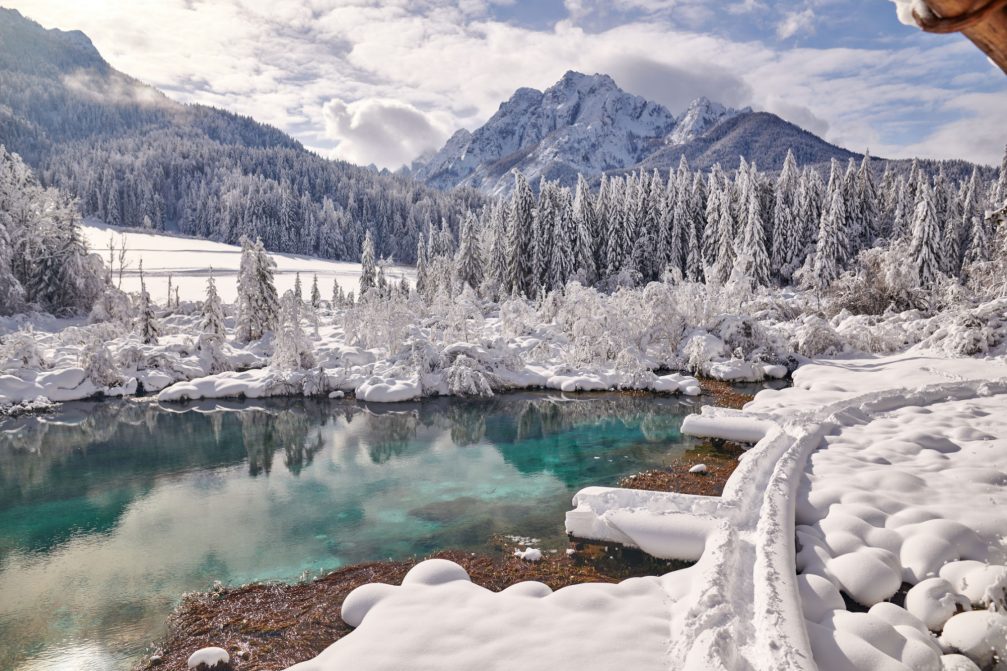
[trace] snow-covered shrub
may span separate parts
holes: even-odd
[[[302,383],[302,388],[304,396],[321,396],[326,395],[331,391],[325,371],[322,367],[316,367],[304,372],[304,377]]]
[[[897,351],[905,346],[904,331],[900,328],[892,324],[890,320],[875,315],[853,315],[845,310],[831,320],[836,332],[851,349],[858,351],[876,353],[888,353]]]
[[[906,243],[895,242],[886,247],[874,247],[860,253],[855,267],[841,274],[833,283],[827,294],[827,302],[830,313],[846,310],[854,314],[881,314],[889,310],[900,311],[912,309],[929,310],[931,293],[921,287]]]
[[[451,366],[445,370],[445,380],[448,390],[451,395],[466,397],[493,397],[493,391],[482,366],[479,362],[464,354],[458,354]]]
[[[705,332],[697,332],[686,337],[681,347],[686,369],[695,374],[703,373],[712,361],[719,360],[727,357],[728,351],[723,342],[717,337]]]
[[[277,329],[274,352],[270,364],[282,370],[301,370],[310,368],[315,365],[315,358],[301,321],[301,300],[291,291],[287,291],[282,298],[279,322]]]
[[[531,333],[538,325],[538,315],[534,308],[526,299],[519,297],[511,297],[503,302],[500,306],[500,320],[504,336],[517,337]]]
[[[46,364],[32,328],[28,326],[5,337],[0,342],[0,370],[23,368],[38,370],[45,368]]]
[[[219,337],[209,333],[201,333],[197,342],[197,350],[205,371],[210,374],[214,374],[226,371],[230,368],[228,359],[223,350],[222,343]]]
[[[108,322],[113,322],[124,325],[132,324],[134,316],[134,310],[128,295],[124,292],[112,286],[107,286],[104,291],[99,297],[92,308],[89,319],[91,323]]]
[[[802,356],[811,357],[836,354],[844,350],[844,344],[842,339],[829,323],[820,317],[813,315],[808,315],[800,320],[800,325],[795,329],[790,342],[792,349]]]
[[[86,376],[96,387],[103,388],[118,385],[121,381],[122,377],[111,352],[103,340],[94,336],[82,349],[79,356],[79,366],[84,369]]]
[[[641,359],[639,351],[632,348],[626,348],[617,355],[614,362],[616,371],[619,375],[619,386],[623,389],[645,389],[650,388],[657,377]]]

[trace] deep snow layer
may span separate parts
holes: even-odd
[[[699,559],[693,567],[657,578],[636,579],[616,585],[582,585],[551,592],[544,586],[528,582],[496,595],[471,584],[460,567],[444,562],[424,562],[402,586],[366,585],[350,595],[343,607],[343,619],[359,628],[310,661],[294,667],[298,671],[388,668],[409,659],[409,668],[468,669],[472,668],[813,669],[972,669],[1004,658],[1004,616],[992,609],[945,616],[960,608],[1003,607],[1005,576],[999,565],[980,561],[1003,562],[1007,516],[997,514],[1007,497],[1007,416],[1007,365],[1003,358],[954,360],[903,354],[885,359],[828,361],[798,369],[793,389],[761,392],[743,412],[706,408],[701,418],[713,433],[721,422],[733,431],[745,426],[759,442],[747,452],[720,497],[702,497],[595,487],[580,491],[567,518],[568,529],[578,535],[638,546],[658,556]],[[885,601],[903,581],[916,583],[904,608]],[[839,590],[871,607],[870,612],[849,612]],[[943,626],[941,639],[928,631]]]
[[[108,247],[110,238],[116,249],[112,263],[117,286],[119,265],[118,250],[124,241],[126,250],[124,271],[120,288],[127,292],[138,292],[140,288],[139,264],[142,259],[147,289],[154,301],[162,304],[167,301],[168,275],[172,275],[172,287],[178,287],[181,300],[191,300],[204,295],[207,278],[212,269],[222,301],[232,303],[237,299],[236,279],[241,253],[240,247],[207,240],[109,226],[96,220],[88,220],[79,228],[91,252],[100,254],[108,266]],[[327,298],[332,294],[333,280],[337,280],[345,292],[357,290],[361,266],[357,263],[331,261],[312,257],[275,253],[270,255],[276,262],[275,285],[280,294],[294,287],[296,274],[300,273],[305,295],[309,293],[313,276],[317,274],[321,293]],[[415,268],[395,266],[387,270],[387,278],[396,281],[405,276],[412,283],[415,279]]]

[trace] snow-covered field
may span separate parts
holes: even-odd
[[[698,560],[694,566],[659,577],[633,578],[617,585],[587,584],[552,591],[542,583],[526,582],[496,594],[472,584],[459,566],[438,559],[421,563],[398,586],[371,584],[352,592],[343,605],[343,618],[357,629],[312,660],[291,668],[300,671],[387,668],[406,658],[413,669],[534,668],[730,669],[915,670],[1007,669],[1007,515],[1007,362],[1003,359],[952,359],[915,354],[870,359],[822,361],[797,370],[794,388],[762,392],[741,412],[710,408],[684,429],[714,433],[744,429],[760,438],[731,477],[721,498],[593,487],[578,493],[566,524],[575,535],[637,546],[656,556]],[[902,606],[889,601],[904,583],[912,585]],[[848,608],[841,591],[859,606]]]
[[[116,250],[113,255],[114,281],[118,284],[119,250],[124,240],[126,245],[125,265],[120,288],[128,293],[140,290],[139,264],[142,259],[147,290],[157,303],[167,303],[168,277],[172,275],[172,285],[178,287],[180,300],[201,300],[205,292],[206,279],[212,269],[222,301],[233,304],[237,296],[236,281],[241,254],[240,247],[202,239],[145,232],[134,229],[111,227],[97,220],[89,219],[80,227],[90,251],[100,254],[108,266],[109,258],[108,249],[110,238]],[[275,283],[279,294],[293,288],[296,274],[300,273],[305,292],[310,289],[313,275],[318,275],[319,289],[325,297],[331,296],[333,280],[337,279],[345,292],[356,291],[360,272],[360,263],[338,262],[311,257],[283,254],[270,254],[276,262]],[[393,266],[386,271],[389,281],[407,277],[411,283],[415,280],[415,270],[409,267]]]

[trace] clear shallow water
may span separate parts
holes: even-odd
[[[208,589],[216,580],[230,585],[256,580],[291,580],[356,562],[421,555],[443,548],[486,549],[493,533],[538,537],[545,548],[563,546],[563,517],[573,493],[586,485],[613,484],[623,475],[668,463],[693,443],[678,432],[683,416],[698,409],[698,403],[666,397],[526,393],[479,401],[442,399],[394,406],[366,406],[350,401],[283,400],[201,404],[166,408],[137,401],[66,404],[55,417],[18,419],[0,425],[0,669],[101,670],[128,668],[163,631],[164,619],[183,592]]]

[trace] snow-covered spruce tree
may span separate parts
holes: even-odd
[[[813,276],[809,278],[812,285],[821,296],[842,271],[843,245],[841,238],[846,218],[845,195],[843,189],[838,186],[832,190],[831,200],[828,209],[823,212],[820,223],[814,257]]]
[[[990,194],[989,203],[989,209],[996,211],[1003,207],[1007,200],[1007,146],[1006,146],[999,171],[997,180],[995,181]]]
[[[715,164],[708,178],[708,196],[706,204],[706,220],[703,238],[703,258],[705,266],[712,266],[716,263],[719,238],[719,227],[721,202],[720,197],[721,191],[720,182],[716,175],[719,170],[719,164]]]
[[[362,247],[361,256],[361,272],[359,280],[359,295],[363,301],[369,292],[377,287],[377,270],[374,246],[370,231],[366,232]]]
[[[846,170],[841,179],[840,187],[843,191],[846,209],[846,218],[841,230],[840,240],[842,253],[841,255],[840,268],[844,268],[856,258],[862,248],[862,241],[865,237],[864,233],[866,226],[864,207],[858,187],[857,180],[857,167],[855,162],[851,157],[848,162]]]
[[[547,288],[551,290],[562,289],[574,273],[578,236],[573,216],[573,206],[569,190],[564,188],[555,193],[556,218],[553,230],[554,240],[552,245],[547,280]]]
[[[419,236],[417,241],[416,264],[416,270],[417,276],[415,288],[418,294],[425,299],[427,299],[428,283],[428,270],[427,247],[423,236]]]
[[[138,333],[141,339],[144,344],[157,344],[160,331],[160,326],[154,313],[154,308],[149,295],[146,289],[142,258],[139,264],[139,271],[141,288],[139,295],[137,326]]]
[[[916,191],[918,197],[912,223],[912,240],[910,248],[910,257],[914,265],[920,286],[929,289],[936,284],[940,275],[942,239],[939,228],[933,191],[925,175],[921,175]]]
[[[776,183],[774,193],[771,269],[773,274],[788,280],[794,271],[794,260],[799,254],[798,246],[801,242],[797,234],[796,215],[796,200],[800,177],[792,150],[788,149],[784,164]]]
[[[522,173],[514,170],[515,184],[507,214],[507,242],[505,253],[507,260],[507,273],[504,289],[515,294],[527,294],[532,286],[534,199],[531,189]]]
[[[749,280],[754,286],[766,286],[769,282],[769,257],[766,249],[765,230],[761,215],[761,206],[759,200],[758,191],[754,188],[749,188],[748,193],[749,203],[737,245],[735,253],[741,274]]]
[[[547,285],[549,266],[552,254],[552,248],[555,243],[554,238],[554,232],[558,216],[557,185],[542,178],[540,182],[540,189],[537,207],[533,216],[532,256],[531,284],[529,289],[536,292]]]
[[[905,179],[900,175],[896,180],[894,185],[895,193],[893,198],[894,204],[892,227],[890,234],[891,240],[908,240],[911,235],[911,221],[913,209],[913,204],[910,198],[910,190]]]
[[[293,289],[294,295],[299,302],[303,304],[303,294],[301,281],[299,272],[295,272],[295,281]]]
[[[863,223],[860,245],[861,249],[873,246],[876,240],[883,236],[884,227],[883,222],[883,203],[878,191],[871,165],[871,158],[869,150],[865,152],[856,177],[856,187]]]
[[[962,212],[962,204],[957,194],[949,189],[946,196],[947,200],[942,237],[942,271],[949,276],[957,278],[961,270],[963,259],[964,222]]]
[[[274,352],[270,361],[271,365],[282,370],[300,370],[312,368],[315,364],[314,356],[308,339],[303,329],[301,321],[302,303],[292,291],[287,291],[283,296],[280,307],[280,321],[277,331]]]
[[[343,307],[345,301],[345,297],[342,288],[339,283],[337,278],[333,278],[333,282],[331,303],[333,309]]]
[[[574,268],[583,284],[590,286],[598,280],[594,250],[594,233],[597,226],[595,209],[590,190],[586,180],[582,174],[578,174],[572,214],[576,237],[574,257]]]
[[[729,190],[725,189],[720,195],[720,218],[717,231],[717,253],[714,265],[716,278],[721,285],[726,282],[730,276],[734,265],[735,257],[735,223],[733,217],[733,207],[731,203]]]
[[[203,334],[215,339],[222,341],[225,333],[223,307],[215,283],[215,279],[211,268],[206,287],[206,297],[202,306],[200,328]]]
[[[266,252],[260,239],[253,243],[247,238],[242,238],[242,256],[239,267],[238,280],[238,303],[236,337],[240,342],[249,342],[262,338],[265,332],[271,330],[275,327],[279,309],[277,294],[274,283],[273,272],[276,263]]]
[[[310,302],[312,309],[316,311],[321,307],[322,302],[321,295],[318,284],[318,278],[317,274],[314,274],[312,284]]]
[[[478,288],[482,284],[484,273],[483,260],[476,229],[476,219],[473,213],[469,212],[463,222],[459,238],[459,244],[455,260],[455,273],[459,285],[466,285],[472,288]]]

